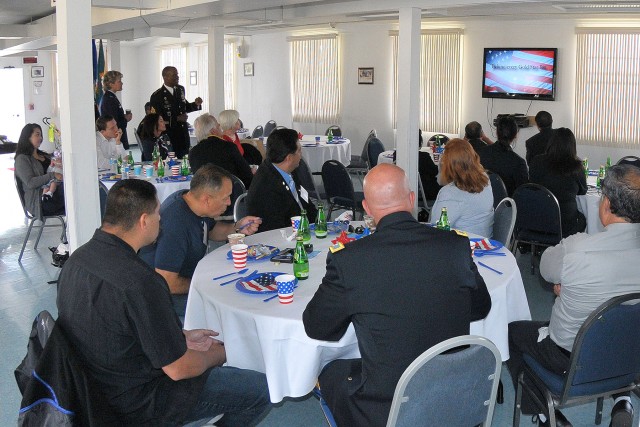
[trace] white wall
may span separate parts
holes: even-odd
[[[527,20],[483,20],[468,20],[460,25],[465,28],[464,43],[461,132],[467,122],[476,120],[483,124],[487,134],[491,134],[493,120],[498,113],[526,113],[533,116],[540,110],[548,110],[554,116],[554,127],[573,127],[574,113],[575,49],[575,21],[567,19]],[[387,148],[393,147],[395,138],[391,123],[391,43],[388,31],[392,25],[363,23],[337,26],[341,39],[342,116],[339,122],[344,134],[352,140],[354,154],[360,154],[366,135],[374,127]],[[272,119],[281,125],[294,128],[306,134],[323,133],[328,124],[313,124],[293,123],[290,100],[288,31],[245,37],[250,52],[247,58],[236,58],[237,108],[246,127],[251,129]],[[559,59],[556,101],[530,101],[481,98],[482,55],[484,47],[557,47]],[[133,47],[122,42],[122,71],[125,75],[125,88],[123,92],[123,105],[133,111],[136,125],[142,117],[144,104],[161,83],[156,63],[155,48],[163,44],[176,44],[176,39],[164,39]],[[618,149],[579,145],[578,155],[589,157],[592,167],[603,163],[608,155],[615,159],[628,154],[638,154],[638,150]],[[357,67],[375,67],[375,85],[357,85],[356,75]],[[524,156],[524,141],[537,132],[535,127],[521,129],[515,151]],[[250,77],[243,76],[243,64],[247,62],[254,62],[255,75]],[[183,35],[183,42],[194,44],[206,40],[206,36]]]

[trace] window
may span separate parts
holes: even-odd
[[[234,54],[235,50],[235,43],[229,42],[225,42],[224,47],[224,101],[225,109],[236,109],[235,100],[235,63],[236,63]]]
[[[577,29],[576,83],[575,110],[575,136],[582,144],[634,148],[640,144],[640,128],[634,124],[640,122],[640,65],[640,33],[621,29],[612,30],[589,28]]]
[[[161,81],[160,84],[163,84],[161,73],[162,69],[168,66],[172,66],[177,69],[181,85],[187,87],[189,75],[187,72],[187,47],[179,45],[175,45],[173,46],[166,46],[161,48],[159,62],[160,73],[158,75]]]
[[[428,132],[459,133],[460,123],[461,69],[462,41],[462,30],[423,31],[421,35],[420,84],[420,128]],[[393,77],[392,114],[393,127],[396,128],[397,120],[398,74],[398,37],[397,32],[392,32]]]
[[[290,44],[290,62],[292,105],[293,121],[311,123],[338,123],[340,107],[339,64],[338,37],[335,33],[316,36],[294,37],[287,38]]]

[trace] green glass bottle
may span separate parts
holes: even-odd
[[[309,276],[309,266],[308,257],[304,247],[303,239],[301,235],[296,236],[296,245],[294,253],[294,259],[293,268],[294,276],[299,280],[306,280]]]
[[[583,160],[583,166],[585,174],[585,175],[588,179],[589,173],[589,167],[588,158],[585,157]]]
[[[122,170],[123,160],[121,155],[118,155],[117,162],[117,174],[121,174],[122,172]]]
[[[611,157],[609,156],[608,155],[607,160],[605,167],[605,176],[607,172],[608,174],[608,171],[612,165],[611,161]]]
[[[450,231],[450,223],[448,219],[447,207],[443,207],[441,211],[441,215],[436,225],[437,228],[440,229],[447,231]]]
[[[302,236],[304,242],[306,243],[310,241],[311,240],[311,236],[309,222],[306,212],[306,210],[302,209],[301,212],[301,216],[299,228],[298,233],[299,236]]]
[[[602,165],[600,165],[600,166],[596,182],[596,186],[598,189],[601,188],[602,182],[605,176],[605,167]]]
[[[158,146],[157,144],[154,144],[154,148],[152,154],[152,161],[154,168],[154,169],[157,173],[158,165],[160,157]]]
[[[324,210],[324,205],[321,203],[319,203],[315,229],[315,233],[316,237],[321,239],[326,238],[327,234],[327,223],[326,216]]]
[[[188,155],[185,155],[182,160],[181,169],[181,174],[182,176],[186,176],[190,174],[190,167],[188,159]]]
[[[328,143],[331,143],[333,140],[333,133],[331,129],[330,128],[327,135],[327,139]]]
[[[161,159],[163,158],[159,158],[158,162],[157,175],[159,178],[163,178],[165,174],[165,165],[163,160]]]

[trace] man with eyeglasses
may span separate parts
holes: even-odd
[[[208,240],[225,241],[228,235],[239,230],[247,236],[256,232],[261,222],[261,218],[249,216],[241,219],[236,223],[216,221],[214,218],[221,215],[230,204],[232,189],[231,175],[223,169],[211,164],[207,164],[198,170],[191,181],[189,190],[179,190],[168,197],[162,204],[160,211],[161,216],[160,231],[156,242],[141,249],[140,256],[161,275],[165,278],[169,286],[175,311],[182,319],[185,314],[187,298],[191,279],[197,265],[207,252]]]

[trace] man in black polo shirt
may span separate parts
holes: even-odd
[[[173,310],[168,286],[165,280],[136,255],[138,250],[156,239],[159,229],[159,204],[154,186],[142,180],[126,180],[118,183],[110,190],[102,226],[88,243],[77,249],[68,260],[60,277],[57,302],[59,314],[58,322],[83,361],[89,375],[97,381],[109,405],[125,425],[176,425],[213,417],[224,412],[223,425],[245,426],[253,424],[270,406],[266,378],[262,373],[221,366],[226,360],[224,345],[213,338],[217,333],[210,330],[183,331],[179,320]]]

